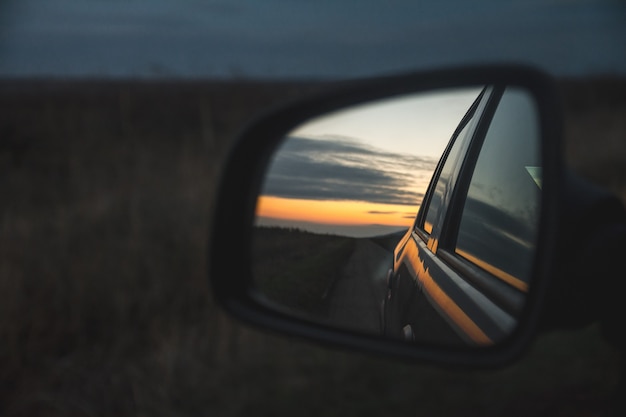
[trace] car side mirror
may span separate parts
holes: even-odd
[[[429,72],[340,83],[325,93],[276,109],[252,123],[235,142],[227,160],[216,201],[210,248],[210,276],[215,298],[226,311],[250,324],[317,341],[366,351],[448,364],[497,365],[516,358],[532,340],[551,274],[562,178],[560,141],[561,115],[554,81],[536,69],[514,66],[492,66]]]

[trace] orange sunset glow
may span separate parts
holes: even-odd
[[[410,206],[383,204],[357,201],[310,200],[300,199],[291,199],[266,196],[260,196],[257,203],[256,215],[260,217],[334,225],[370,225],[375,224],[380,225],[409,227],[420,206]]]

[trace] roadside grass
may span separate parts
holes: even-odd
[[[96,99],[35,83],[18,101],[11,91],[22,88],[14,82],[0,85],[0,376],[0,416],[193,416],[202,415],[397,416],[416,415],[495,416],[598,415],[616,382],[621,362],[615,350],[604,340],[597,326],[540,335],[521,360],[499,370],[453,370],[341,350],[246,327],[224,314],[215,306],[207,279],[207,244],[216,178],[228,145],[243,121],[272,104],[317,89],[315,85],[234,84],[192,85],[186,92],[174,91],[167,97],[119,86],[92,86]],[[613,93],[626,84],[565,83],[567,156],[569,165],[625,196],[626,132],[623,101],[613,104]],[[586,107],[578,98],[590,95],[602,111]]]
[[[253,265],[252,267],[256,285],[260,292],[281,306],[290,308],[298,312],[316,317],[323,317],[327,314],[328,302],[326,295],[340,276],[343,268],[354,248],[354,239],[342,237],[309,233],[300,230],[274,227],[256,227],[252,252]]]
[[[626,82],[622,79],[616,79],[609,76],[592,81],[586,80],[570,80],[561,82],[565,119],[564,133],[565,137],[564,149],[566,162],[576,172],[595,183],[605,187],[621,197],[626,205],[626,143]]]

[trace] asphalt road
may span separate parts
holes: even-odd
[[[341,327],[365,332],[378,334],[380,330],[379,319],[379,312],[380,304],[386,292],[385,285],[385,277],[392,260],[392,253],[368,239],[359,239],[356,244],[355,248],[340,277],[329,294],[329,319],[332,324]]]

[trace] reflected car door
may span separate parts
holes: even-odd
[[[537,226],[540,198],[540,164],[537,144],[525,139],[536,137],[537,122],[532,101],[521,92],[491,86],[484,89],[459,125],[440,161],[410,234],[396,250],[396,304],[398,309],[390,318],[405,337],[447,344],[454,342],[473,345],[488,345],[503,339],[514,330],[527,291]],[[414,280],[413,285],[406,281],[408,276]]]

